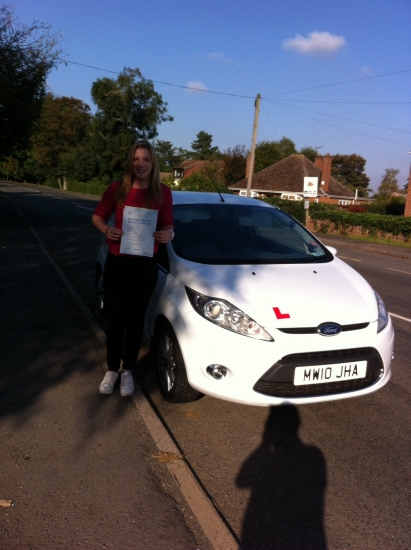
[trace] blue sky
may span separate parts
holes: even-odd
[[[371,179],[370,188],[377,189],[386,168],[399,168],[399,182],[401,189],[408,178],[411,156],[411,2],[407,0],[330,0],[277,2],[273,0],[210,0],[206,1],[130,0],[10,0],[17,19],[28,24],[35,20],[49,23],[60,36],[65,60],[117,72],[126,67],[139,68],[145,78],[157,81],[155,88],[163,97],[174,120],[159,126],[159,138],[188,149],[200,130],[213,134],[213,144],[223,150],[241,143],[250,148],[254,115],[254,99],[259,92],[262,97],[257,140],[279,140],[283,135],[293,140],[298,149],[305,146],[319,147],[319,153],[359,154],[367,160],[365,171]],[[94,110],[90,95],[91,83],[104,76],[115,78],[114,74],[69,63],[60,66],[49,75],[48,83],[53,94],[81,98]],[[204,89],[222,94],[197,91],[159,83],[160,82]]]

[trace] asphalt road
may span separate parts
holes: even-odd
[[[101,548],[103,544],[113,548],[194,548],[202,533],[184,512],[185,507],[161,466],[148,458],[153,454],[152,441],[130,405],[120,398],[107,400],[97,394],[101,357],[96,357],[95,338],[84,319],[40,253],[37,242],[26,241],[27,226],[7,206],[7,194],[31,223],[48,251],[82,297],[89,309],[95,314],[93,286],[95,253],[101,239],[88,220],[96,199],[50,191],[50,196],[22,187],[1,187],[2,237],[13,241],[11,249],[1,249],[3,318],[7,320],[0,373],[0,433],[2,437],[0,498],[20,502],[18,518],[14,508],[0,509],[0,524],[15,545],[0,548]],[[242,406],[206,397],[192,404],[172,405],[164,402],[157,391],[147,356],[140,360],[140,382],[189,463],[236,534],[244,549],[292,548],[365,549],[411,549],[410,516],[410,413],[411,259],[376,252],[373,247],[325,236],[323,241],[338,248],[338,256],[364,275],[385,301],[397,330],[392,381],[379,392],[365,397],[322,404],[281,409]],[[144,526],[143,521],[169,534],[175,529],[176,545],[162,539],[164,546],[127,545]],[[15,266],[12,279],[3,278],[7,264]],[[28,547],[31,532],[40,537]],[[123,546],[115,545],[115,539],[124,541]],[[135,530],[131,518],[140,522]],[[158,480],[165,479],[166,491]],[[31,277],[40,270],[42,277]]]
[[[25,189],[0,185],[0,301],[2,314],[0,380],[0,550],[103,549],[210,549],[211,545],[190,512],[165,464],[154,458],[158,453],[153,440],[131,399],[122,398],[118,391],[111,396],[101,396],[97,390],[103,376],[102,345],[40,246],[45,246],[82,294],[93,295],[93,261],[98,237],[89,224],[66,215],[69,205],[57,198],[59,194],[48,196]]]

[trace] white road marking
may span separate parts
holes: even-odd
[[[342,256],[337,254],[337,258],[338,257],[342,259],[350,260],[351,261],[358,262],[362,263],[362,261],[360,260],[347,257]]]
[[[406,321],[411,323],[411,319],[406,318],[392,313],[390,312],[389,311],[389,315],[396,318]]]
[[[411,276],[411,272],[408,272],[392,268],[388,268],[386,269],[390,270],[406,274],[410,274]]]
[[[79,208],[85,209],[87,210],[94,211],[95,209],[96,208],[91,208],[80,205],[81,204],[73,203]]]

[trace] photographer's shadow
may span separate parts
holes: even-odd
[[[316,550],[325,550],[327,547],[324,524],[324,499],[326,484],[326,466],[324,457],[318,448],[306,445],[297,437],[301,420],[297,409],[293,406],[272,407],[266,426],[262,444],[243,464],[236,481],[238,486],[251,489],[251,495],[242,526],[241,549]]]

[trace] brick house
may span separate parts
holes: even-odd
[[[265,169],[258,172],[253,175],[251,188],[252,196],[262,198],[276,196],[283,199],[294,200],[307,200],[324,203],[330,203],[342,205],[349,205],[369,202],[369,199],[358,198],[355,193],[336,180],[331,175],[332,156],[328,154],[323,156],[317,156],[314,164],[303,155],[294,154],[274,164]],[[317,198],[303,196],[304,190],[304,177],[313,177],[318,178],[318,187]],[[247,187],[247,176],[246,178],[230,186],[231,190],[245,196]],[[248,158],[247,160],[247,173],[248,175]]]

